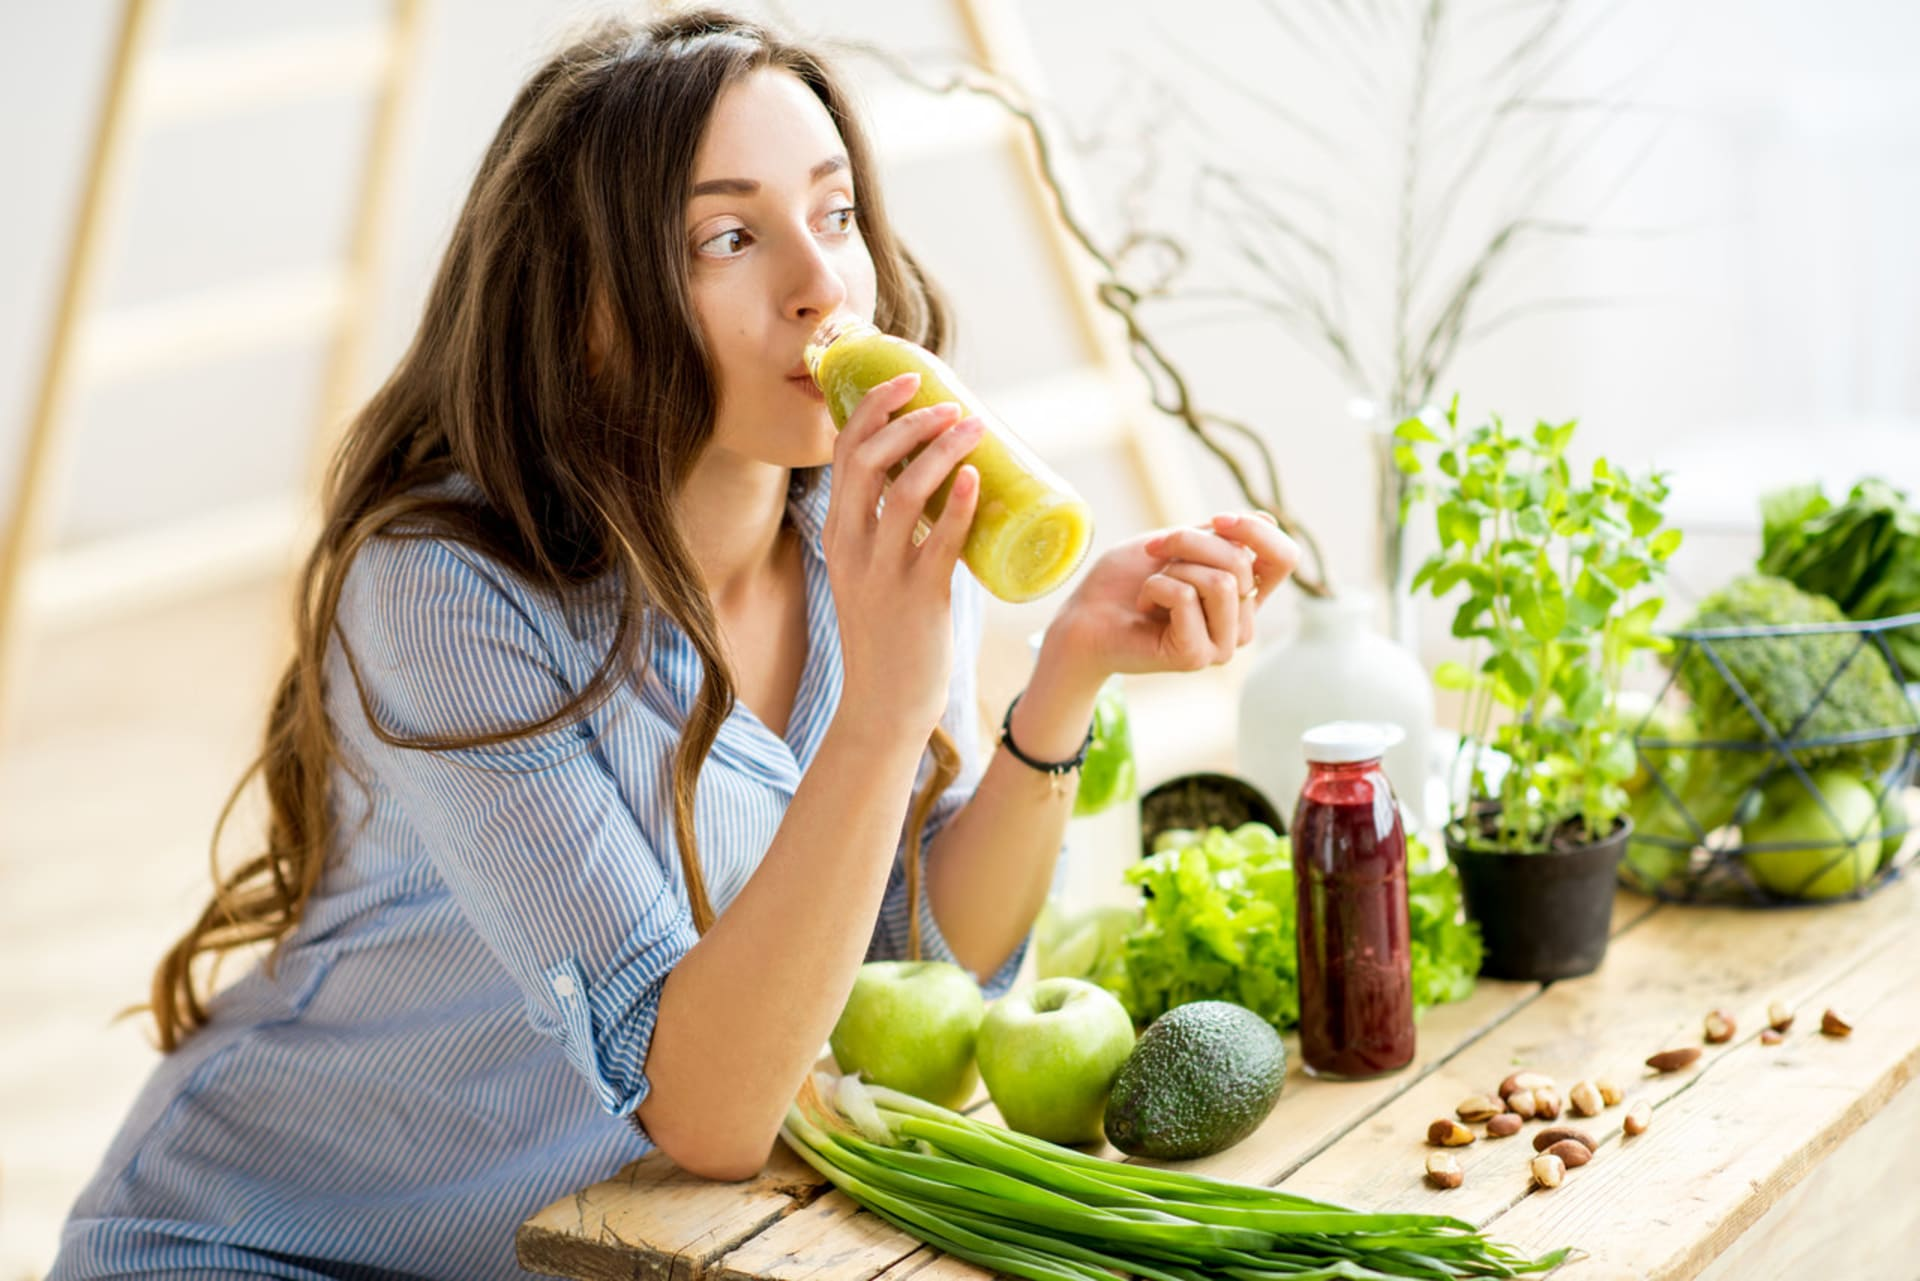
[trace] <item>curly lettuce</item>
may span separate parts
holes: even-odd
[[[1128,870],[1127,880],[1144,892],[1140,923],[1121,941],[1117,965],[1106,967],[1097,979],[1120,999],[1136,1022],[1144,1025],[1173,1007],[1197,1000],[1228,1000],[1252,1010],[1280,1031],[1294,1027],[1299,1019],[1294,893],[1289,841],[1261,823],[1248,823],[1236,828],[1162,834],[1156,853]],[[1478,930],[1463,914],[1457,874],[1445,864],[1437,870],[1409,875],[1409,909],[1413,990],[1417,1008],[1463,999],[1472,992],[1482,955]],[[1419,841],[1408,838],[1410,866],[1425,862]]]

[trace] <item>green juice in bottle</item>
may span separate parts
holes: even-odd
[[[979,497],[961,557],[981,584],[1000,599],[1015,603],[1035,599],[1058,587],[1074,572],[1088,551],[1093,521],[1088,505],[1023,442],[973,395],[942,360],[923,348],[859,320],[841,319],[825,324],[804,349],[807,368],[822,391],[836,427],[842,428],[864,395],[875,386],[906,371],[920,374],[919,390],[893,417],[947,401],[959,403],[967,416],[980,417],[986,429],[978,445],[964,459],[979,475]],[[954,479],[950,474],[927,503],[924,520],[935,520],[943,511]]]

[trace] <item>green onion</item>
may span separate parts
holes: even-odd
[[[1116,1273],[1164,1281],[1199,1281],[1219,1275],[1253,1281],[1384,1281],[1401,1278],[1507,1277],[1550,1270],[1567,1258],[1566,1248],[1532,1259],[1482,1236],[1463,1220],[1430,1214],[1368,1214],[1270,1189],[1166,1169],[1108,1161],[979,1121],[884,1087],[822,1075],[808,1082],[790,1109],[781,1134],[798,1155],[852,1200],[918,1240],[995,1272],[1040,1281],[1114,1281]]]

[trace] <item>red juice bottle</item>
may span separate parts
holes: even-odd
[[[1306,1071],[1317,1076],[1364,1078],[1401,1069],[1412,1061],[1415,1049],[1405,837],[1398,804],[1381,765],[1391,728],[1348,721],[1314,727],[1303,736],[1309,771],[1295,810],[1291,838],[1296,905],[1301,1054]]]

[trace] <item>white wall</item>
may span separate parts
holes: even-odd
[[[1704,0],[1680,4],[1627,0],[1594,28],[1604,6],[1575,3],[1569,29],[1588,31],[1552,81],[1557,98],[1604,92],[1631,76],[1647,112],[1619,117],[1602,131],[1544,212],[1588,221],[1603,235],[1539,244],[1489,287],[1480,315],[1550,297],[1619,300],[1599,309],[1543,312],[1465,347],[1439,391],[1460,391],[1466,413],[1582,419],[1584,447],[1630,464],[1676,468],[1674,511],[1698,536],[1677,567],[1682,580],[1707,586],[1747,551],[1755,493],[1764,486],[1820,472],[1841,485],[1874,468],[1920,486],[1920,246],[1910,227],[1920,170],[1920,88],[1909,55],[1920,42],[1920,7],[1884,0],[1820,6]],[[1201,154],[1259,177],[1296,184],[1331,207],[1324,226],[1374,311],[1353,316],[1359,336],[1385,342],[1386,299],[1367,290],[1393,255],[1393,228],[1381,217],[1395,195],[1411,64],[1410,23],[1333,45],[1360,51],[1352,64],[1304,54],[1258,3],[1224,0],[1197,11],[1132,0],[1053,0],[1026,6],[1061,111],[1082,130],[1131,141],[1130,120],[1147,115],[1162,171],[1176,177]],[[1215,310],[1210,320],[1174,311],[1165,332],[1212,398],[1262,425],[1284,464],[1293,498],[1348,583],[1371,573],[1372,522],[1364,451],[1344,412],[1352,388],[1274,323]],[[1222,258],[1219,232],[1198,220],[1189,187],[1176,181],[1155,190],[1149,220],[1186,233],[1205,269]],[[1464,34],[1446,48],[1451,79],[1434,118],[1472,117],[1489,95],[1471,67],[1485,52]],[[1137,145],[1094,152],[1089,179],[1116,192],[1139,165]],[[1236,82],[1295,112],[1335,142],[1325,149],[1233,90]],[[1521,6],[1456,5],[1465,32],[1498,33],[1480,14]],[[1425,145],[1437,165],[1458,149],[1458,135],[1443,123]],[[1460,207],[1455,229],[1488,222],[1490,200]],[[1498,197],[1527,172],[1522,163],[1490,172]],[[1151,82],[1181,77],[1171,110],[1153,99]],[[1467,260],[1456,239],[1440,261]]]
[[[1623,70],[1645,69],[1639,97],[1659,110],[1609,132],[1557,205],[1607,228],[1658,229],[1657,238],[1598,238],[1533,251],[1488,292],[1484,315],[1534,297],[1623,299],[1603,310],[1543,314],[1467,348],[1446,381],[1474,411],[1584,418],[1590,448],[1683,466],[1681,511],[1726,522],[1748,501],[1719,465],[1730,440],[1762,456],[1767,475],[1801,465],[1794,443],[1817,430],[1823,459],[1843,478],[1907,443],[1920,402],[1920,372],[1907,356],[1920,334],[1920,254],[1906,222],[1920,186],[1920,94],[1902,59],[1920,36],[1920,9],[1882,0],[1823,6],[1637,0],[1583,44],[1562,72],[1565,91],[1613,83]],[[1371,279],[1389,259],[1391,228],[1371,224],[1394,180],[1408,43],[1389,31],[1357,46],[1380,86],[1371,101],[1317,57],[1307,57],[1249,0],[1217,0],[1204,20],[1141,0],[1048,0],[1015,5],[1028,21],[1060,112],[1081,130],[1124,120],[1149,79],[1175,83],[1189,119],[1167,118],[1157,132],[1169,175],[1197,153],[1312,187],[1332,203],[1352,275]],[[339,244],[362,116],[357,102],[326,101],[157,133],[139,146],[102,300],[133,303],[260,269],[323,261]],[[317,352],[294,349],[242,362],[106,386],[81,398],[55,534],[64,543],[295,482]],[[0,20],[0,138],[14,176],[0,219],[0,469],[10,469],[31,399],[116,6],[107,0],[11,7]],[[373,375],[400,350],[474,161],[518,79],[585,2],[432,5],[418,91],[405,136]],[[1181,313],[1167,329],[1209,398],[1258,422],[1284,458],[1292,492],[1348,582],[1370,571],[1366,460],[1344,411],[1351,390],[1280,329],[1251,319]],[[965,199],[988,182],[911,164],[895,177],[910,235],[939,246],[966,245],[1006,214],[999,202]],[[374,0],[318,8],[181,0],[160,41],[175,48],[272,31],[341,26],[379,10]],[[952,46],[958,32],[941,3],[845,5],[806,0],[781,6],[803,26],[887,38],[916,50]],[[1019,287],[1000,288],[960,319],[968,350],[991,368],[1039,350],[1056,317],[1023,331]],[[1198,67],[1212,66],[1301,111],[1345,144],[1336,162],[1248,106]],[[1123,147],[1087,158],[1088,190],[1109,194],[1136,163]],[[1175,182],[1155,194],[1153,217],[1174,228],[1191,223],[1190,196]],[[1627,152],[1657,133],[1657,144],[1630,181],[1603,202]],[[998,283],[1018,285],[1031,264],[1017,262]],[[949,270],[979,278],[978,262],[952,262]],[[1471,109],[1470,83],[1446,107]],[[1465,65],[1475,52],[1466,38],[1452,52]],[[1918,471],[1911,450],[1890,460]]]

